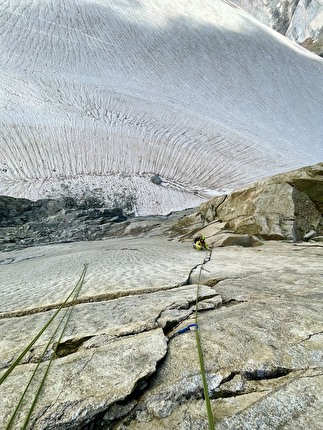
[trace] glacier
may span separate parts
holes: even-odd
[[[264,25],[229,1],[220,0],[79,0],[3,0],[0,5],[0,194],[31,199],[56,198],[67,195],[82,199],[91,195],[113,206],[130,200],[136,215],[160,214],[195,206],[212,196],[246,185],[264,177],[323,161],[323,59],[311,53]],[[151,180],[156,174],[161,179],[158,185]]]

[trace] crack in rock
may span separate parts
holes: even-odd
[[[124,297],[133,296],[139,296],[145,294],[150,294],[158,292],[171,290],[187,285],[186,283],[181,283],[174,286],[160,287],[159,288],[134,290],[119,291],[112,293],[105,293],[96,295],[89,297],[81,297],[71,303],[66,303],[61,309],[81,304],[86,304],[106,301],[106,302],[120,298]],[[41,313],[57,309],[63,304],[61,303],[56,303],[48,305],[40,306],[36,308],[19,310],[4,312],[0,313],[0,319],[20,317]]]
[[[149,388],[151,382],[158,372],[159,369],[165,360],[168,353],[168,349],[167,347],[165,354],[161,359],[157,361],[155,371],[143,377],[138,379],[132,391],[124,398],[112,404],[107,408],[94,415],[90,421],[78,427],[81,430],[96,430],[99,428],[110,429],[112,424],[116,423],[117,421],[130,415],[137,405],[140,398]]]
[[[314,378],[318,376],[323,376],[323,369],[319,367],[315,367],[317,368],[304,369],[304,373],[298,377],[301,379],[312,378]],[[305,373],[307,372],[312,372],[311,374]]]
[[[124,324],[115,329],[111,328],[104,332],[96,334],[89,333],[83,336],[78,336],[67,338],[58,345],[55,359],[64,357],[71,354],[77,353],[80,348],[84,345],[86,349],[96,347],[96,343],[100,342],[101,336],[108,336],[109,340],[134,335],[156,329],[157,327],[161,328],[166,336],[171,330],[182,322],[188,319],[195,309],[195,296],[195,292],[189,292],[188,297],[184,296],[162,308],[159,313],[151,318],[138,321],[136,324]],[[23,365],[29,363],[37,363],[40,361],[47,361],[53,354],[56,345],[54,339],[52,344],[44,355],[42,348],[45,346],[38,344],[28,352],[28,354],[20,361],[19,365]],[[221,304],[221,300],[219,295],[208,287],[202,287],[199,305],[199,311],[212,308],[213,309]],[[12,360],[7,359],[0,364],[0,368],[7,368]]]
[[[186,280],[173,286],[162,287],[151,289],[144,288],[139,290],[115,291],[117,292],[99,294],[89,297],[80,297],[72,303],[72,302],[64,304],[63,308],[67,308],[73,306],[81,304],[94,303],[113,300],[123,297],[132,296],[138,296],[144,294],[149,294],[161,291],[166,291],[175,289],[184,286],[191,285],[191,276],[194,270],[201,266],[202,266],[202,270],[206,270],[203,266],[206,263],[211,260],[212,251],[209,251],[203,262],[193,267],[190,271]],[[54,303],[29,309],[23,309],[4,312],[0,312],[0,319],[14,318],[27,316],[50,311],[57,309],[63,304],[61,303]],[[202,284],[211,287],[225,279],[211,279]]]
[[[229,299],[223,300],[222,298],[222,305],[219,307],[229,307],[242,304],[243,303],[248,303],[248,300],[239,300],[232,298],[233,299]]]
[[[206,280],[203,281],[203,285],[211,287],[213,287],[219,283],[230,278],[226,277],[222,277],[220,278],[210,278]]]
[[[153,395],[142,405],[141,405],[134,411],[133,418],[138,418],[145,421],[150,421],[153,417],[164,418],[172,414],[176,407],[185,403],[191,400],[197,400],[203,398],[203,386],[200,374],[196,375],[192,375],[175,383],[164,392]],[[207,375],[208,383],[210,390],[215,389],[220,383],[223,378],[219,375]]]
[[[71,354],[76,353],[83,344],[88,340],[94,337],[95,336],[85,336],[85,337],[69,339],[65,341],[58,344],[56,348],[56,357],[59,358],[64,357]],[[55,344],[54,347],[56,346]]]
[[[113,385],[110,381],[107,385],[114,392],[114,386],[118,393],[117,395],[107,390],[101,398],[96,400],[92,400],[82,394],[79,400],[75,400],[65,394],[70,390],[70,386],[76,385],[79,378],[84,378],[84,373],[87,373],[86,369],[96,357],[96,362],[91,367],[96,366],[98,361],[96,354],[98,348],[105,345],[105,351],[109,354],[110,349],[106,344],[109,342],[117,342],[116,351],[121,351],[129,344],[121,339],[103,336],[99,339],[91,338],[87,340],[84,338],[78,339],[77,345],[73,346],[85,349],[95,349],[86,357],[80,358],[77,370],[72,372],[55,395],[55,399],[51,402],[50,406],[40,408],[32,418],[31,426],[52,429],[70,429],[95,430],[99,428],[111,428],[110,424],[131,413],[137,403],[137,399],[148,389],[151,380],[157,372],[159,367],[165,358],[168,351],[166,338],[162,336],[161,329],[158,330],[159,336],[163,337],[162,343],[163,347],[158,353],[154,352],[155,343],[152,342],[150,350],[155,358],[149,360],[150,364],[144,372],[140,370],[133,375],[131,384],[126,392],[124,386],[124,381],[119,379],[119,375],[114,378],[118,383]],[[128,364],[122,365],[123,371],[129,367],[129,369],[133,366],[130,354],[128,360]],[[118,355],[112,354],[110,358],[118,364]],[[132,345],[136,345],[135,336],[129,336],[129,339],[133,338]],[[120,374],[120,369],[116,369],[116,374]],[[144,354],[140,360],[145,360]],[[64,347],[66,347],[67,342],[64,342]],[[146,350],[148,348],[142,344]],[[96,381],[97,385],[101,382]],[[64,396],[61,395],[65,392]]]
[[[294,369],[290,369],[278,366],[278,367],[269,368],[267,369],[265,368],[248,370],[244,371],[241,373],[244,378],[244,379],[253,381],[257,380],[274,379],[279,378],[285,376],[294,371],[296,371]]]
[[[305,338],[300,341],[299,343],[302,343],[307,341],[311,339],[312,337],[321,335],[322,333],[323,335],[323,331],[318,331],[320,332],[317,332],[310,334]]]
[[[208,270],[203,267],[204,265],[205,264],[211,260],[212,254],[212,250],[210,250],[209,249],[208,254],[204,259],[203,262],[196,265],[191,269],[189,273],[185,284],[182,285],[191,285],[191,277],[193,273],[197,268],[201,267],[201,270],[208,271]]]
[[[269,393],[275,391],[275,386],[249,385],[249,381],[259,382],[263,380],[281,379],[282,386],[292,381],[289,377],[286,381],[285,377],[294,372],[296,377],[313,377],[317,375],[300,375],[300,372],[305,372],[309,369],[290,369],[282,367],[276,367],[272,369],[255,369],[252,371],[219,371],[214,374],[210,373],[206,375],[209,389],[209,395],[212,400],[228,398],[247,395],[255,392],[260,393]],[[148,422],[155,418],[163,419],[169,416],[174,412],[176,408],[192,400],[203,400],[204,396],[202,380],[200,374],[195,374],[178,381],[170,386],[162,392],[153,395],[146,399],[144,403],[137,405],[126,419],[129,424],[133,420],[141,422]]]

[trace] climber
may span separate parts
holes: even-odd
[[[194,245],[193,245],[195,249],[199,250],[203,250],[204,249],[208,250],[209,248],[205,241],[206,239],[204,235],[201,235],[194,239]]]

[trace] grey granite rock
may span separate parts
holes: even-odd
[[[123,239],[128,263],[122,262],[132,274],[124,279],[126,295],[119,297],[124,287],[107,288],[112,270],[100,260],[90,262],[81,302],[75,306],[65,334],[60,343],[43,391],[32,418],[33,428],[62,429],[96,428],[113,429],[208,429],[194,332],[188,331],[179,335],[178,331],[194,322],[196,283],[200,277],[198,322],[214,416],[218,428],[277,429],[294,425],[316,429],[322,417],[322,343],[323,339],[322,298],[322,247],[310,242],[296,245],[279,242],[265,242],[263,246],[246,248],[237,246],[214,248],[211,257],[200,270],[205,254],[196,251],[187,243],[170,242],[161,237]],[[27,269],[42,263],[55,273],[56,288],[63,292],[51,300],[54,305],[65,296],[63,279],[75,263],[81,249],[83,256],[99,256],[103,245],[109,248],[111,259],[121,255],[117,246],[121,242],[109,240],[114,243],[97,242],[29,248],[4,254],[12,256],[14,262],[1,266],[11,270],[11,289],[22,296],[20,276],[13,276],[18,267],[28,288],[25,298],[33,291],[43,290],[43,303],[51,304],[46,277]],[[32,338],[54,312],[29,305],[24,315],[15,314],[8,290],[1,290],[1,310],[12,308],[10,313],[2,312],[0,321],[2,374],[25,344],[28,338]],[[53,331],[54,327],[44,333],[44,338],[32,348],[1,387],[1,421],[6,422],[24,386]],[[139,271],[130,271],[133,257],[138,265],[137,254],[140,249],[153,252],[161,267],[148,260],[141,261]],[[46,366],[53,350],[53,344],[41,363],[41,371]],[[60,280],[57,270],[62,261],[59,255],[66,261]],[[155,283],[147,289],[149,277],[156,277]],[[182,275],[173,276],[184,265]],[[65,277],[69,286],[73,285],[72,278]]]
[[[295,241],[301,241],[309,232],[314,231],[319,234],[323,231],[323,219],[322,192],[323,186],[322,163],[310,166],[294,171],[270,177],[242,189],[234,191],[228,195],[215,198],[201,205],[199,209],[199,214],[206,227],[198,232],[205,234],[210,243],[220,243],[225,229],[229,229],[233,233],[245,234],[265,239],[285,239]],[[243,243],[243,236],[239,240]]]
[[[40,364],[13,428],[20,429],[30,403],[46,367],[52,360],[48,375],[31,418],[31,428],[37,429],[172,430],[207,430],[207,418],[195,336],[196,310],[211,402],[217,429],[246,429],[273,430],[301,428],[320,430],[323,406],[322,385],[323,318],[321,221],[321,165],[273,177],[227,196],[216,199],[192,211],[160,217],[150,217],[111,224],[118,227],[118,237],[103,240],[27,247],[0,252],[1,274],[0,307],[0,377],[62,304],[77,282],[84,263],[88,263],[88,271],[80,294],[72,307],[64,307],[36,343],[29,347],[17,366],[1,385],[0,421],[6,427],[33,370]],[[238,230],[238,225],[260,230],[266,226],[272,231],[280,231],[283,239],[293,238],[296,230],[306,238],[305,242],[265,241],[258,247],[260,241],[249,233],[239,234],[225,231],[229,223]],[[190,240],[199,232],[205,234],[212,250],[201,252],[194,249]],[[62,337],[58,338],[54,329],[71,308],[72,313]],[[81,212],[91,225],[103,214],[99,209]],[[33,219],[39,233],[42,219]],[[255,223],[246,222],[248,212]],[[56,203],[50,202],[51,210],[55,211]],[[60,209],[57,216],[65,216]]]
[[[226,279],[217,283],[215,289],[222,298],[222,307],[199,315],[199,328],[213,411],[217,429],[255,429],[308,428],[319,429],[323,418],[322,411],[323,398],[322,393],[323,374],[322,363],[323,320],[321,311],[322,301],[321,287],[322,283],[321,266],[322,251],[310,246],[298,246],[274,242],[259,248],[219,248],[215,250],[203,273],[203,282],[216,273],[220,276],[226,275]],[[194,332],[187,332],[170,340],[168,354],[150,387],[144,394],[128,418],[120,422],[114,429],[195,429],[206,430],[208,426]]]
[[[321,0],[283,0],[279,1],[271,0],[233,0],[232,2],[238,5],[248,12],[258,20],[308,49],[321,56],[323,55],[323,21],[322,17],[323,11],[323,6]]]

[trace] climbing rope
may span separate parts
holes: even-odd
[[[56,342],[55,347],[49,361],[34,397],[33,401],[29,409],[22,428],[20,430],[24,430],[27,428],[29,421],[42,389],[50,368],[52,362],[56,355],[57,349],[60,343],[72,313],[76,300],[78,297],[82,287],[87,269],[87,264],[85,264],[81,275],[77,283],[72,292],[58,310],[61,310],[63,305],[67,303],[67,302],[73,294],[73,298],[60,321],[53,334],[49,340],[42,354],[20,399],[13,413],[9,422],[6,427],[6,430],[10,430],[12,426],[26,394],[31,384],[44,357],[60,328],[65,318],[65,323],[61,331],[59,338]],[[31,343],[34,344],[35,342],[44,331],[44,327],[48,327],[49,323],[53,321],[53,316],[36,336]],[[19,361],[15,360],[15,365],[11,370],[17,365]],[[18,358],[23,357],[22,353]],[[6,372],[8,377],[10,372]],[[58,315],[57,311],[54,316]]]
[[[200,267],[198,279],[197,284],[196,295],[195,318],[195,324],[196,328],[195,332],[196,340],[198,351],[199,361],[202,378],[203,383],[204,395],[206,405],[208,420],[209,430],[215,430],[215,427],[213,413],[209,396],[209,392],[204,361],[203,351],[199,334],[198,325],[198,313],[199,291],[201,274],[203,267],[206,262],[210,260],[211,256],[211,250],[208,256],[204,258],[204,260]]]
[[[201,341],[199,334],[198,315],[199,292],[200,286],[201,273],[205,264],[210,260],[211,256],[211,250],[208,254],[204,259],[200,267],[197,284],[196,294],[195,315],[195,323],[190,324],[186,327],[177,331],[172,337],[186,332],[191,330],[195,331],[196,340],[198,352],[199,362],[203,385],[204,395],[206,405],[208,420],[208,424],[209,430],[215,430],[214,418],[210,401],[208,385],[206,375],[203,352],[202,348]]]
[[[82,273],[80,278],[76,285],[70,294],[64,302],[62,303],[54,314],[33,339],[17,358],[14,361],[9,367],[5,373],[1,376],[0,381],[0,386],[4,381],[14,369],[16,366],[27,353],[36,342],[39,338],[52,322],[55,318],[62,308],[67,306],[67,303],[71,296],[73,296],[79,287],[80,283],[82,284],[87,269],[87,265],[83,265],[85,266]]]

